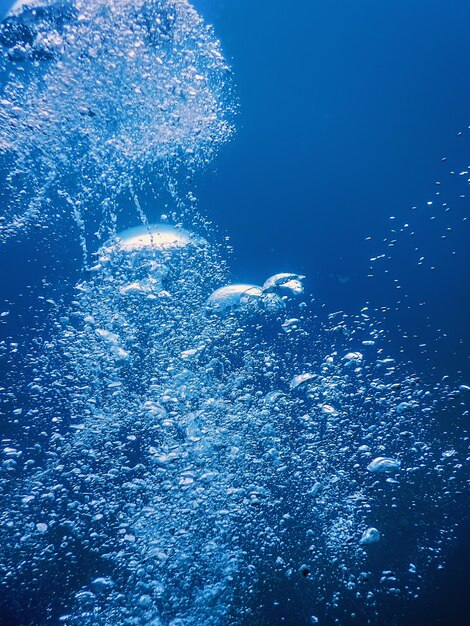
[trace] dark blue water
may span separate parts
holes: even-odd
[[[217,163],[217,173],[210,185],[201,184],[202,202],[230,236],[235,250],[235,265],[238,276],[253,279],[282,265],[307,274],[310,289],[333,309],[356,310],[369,301],[373,307],[394,306],[399,298],[402,304],[388,315],[387,327],[393,336],[393,344],[422,371],[433,370],[438,376],[449,373],[465,380],[469,378],[470,263],[469,212],[468,177],[449,174],[467,169],[470,144],[469,126],[470,86],[468,65],[470,8],[465,0],[444,4],[438,0],[352,3],[347,1],[286,3],[278,1],[207,2],[200,1],[201,9],[215,25],[233,65],[241,103],[237,139]],[[463,529],[446,572],[431,582],[421,601],[403,617],[399,624],[465,624],[469,608],[465,592],[469,547],[467,534]],[[393,250],[388,273],[367,279],[370,258],[388,249],[380,243],[390,236],[390,215],[401,225],[408,222],[416,232],[413,246],[400,240]],[[446,214],[425,204],[436,200],[436,190],[452,209]],[[418,266],[413,247],[422,248],[428,267]],[[400,280],[400,294],[392,281]]]
[[[468,112],[470,92],[466,62],[470,46],[467,35],[469,4],[457,1],[447,8],[440,2],[351,3],[345,2],[299,2],[294,9],[281,2],[237,3],[201,1],[201,9],[215,25],[233,66],[241,102],[237,139],[217,163],[217,176],[200,190],[203,202],[230,236],[236,251],[238,275],[253,278],[284,263],[308,274],[312,289],[336,308],[357,308],[368,300],[379,306],[391,303],[397,295],[381,279],[367,280],[369,258],[381,253],[381,241],[390,235],[391,215],[399,226],[409,222],[432,272],[422,271],[407,247],[397,243],[390,270],[391,278],[399,278],[412,310],[401,309],[399,320],[411,335],[423,333],[423,309],[416,310],[415,302],[426,301],[425,313],[438,328],[448,320],[446,345],[435,345],[441,367],[457,370],[468,365],[468,350],[460,345],[468,336],[468,302],[465,286],[468,280],[468,230],[462,220],[468,210],[468,199],[458,197],[466,191],[466,183],[448,172],[464,170],[468,159]],[[429,221],[435,213],[425,202],[435,200],[438,189],[451,207],[451,214]],[[405,348],[414,351],[412,339]]]
[[[201,199],[217,223],[230,235],[235,251],[236,275],[254,280],[280,266],[307,274],[309,288],[333,309],[356,310],[368,303],[373,307],[390,306],[386,324],[394,346],[421,371],[469,380],[470,252],[468,175],[457,176],[467,168],[470,151],[469,106],[470,5],[464,0],[445,4],[437,0],[350,3],[346,0],[323,2],[303,0],[294,5],[276,0],[221,2],[199,0],[200,9],[214,23],[233,66],[241,102],[237,138],[216,164],[217,175],[201,182]],[[399,624],[465,624],[469,613],[466,565],[470,548],[467,531],[462,529],[445,572],[432,580],[417,605],[406,609]],[[392,255],[388,270],[368,279],[370,258],[388,250]],[[415,233],[413,244],[390,233],[391,226],[409,223]],[[436,190],[452,209],[446,214],[437,206]],[[381,244],[385,238],[399,240],[393,249]],[[426,268],[416,263],[420,256],[426,256]],[[417,256],[414,247],[424,251]]]
[[[459,384],[470,382],[469,342],[470,194],[468,169],[470,154],[469,2],[461,0],[445,3],[435,0],[400,0],[385,3],[301,0],[292,5],[278,0],[195,0],[195,7],[214,27],[232,68],[240,104],[236,135],[207,170],[197,175],[195,185],[201,208],[223,236],[228,235],[235,251],[230,265],[237,280],[257,283],[279,270],[306,274],[306,290],[330,309],[356,313],[365,305],[380,316],[392,350],[427,380],[440,380],[447,374]],[[11,310],[8,333],[23,332],[41,321],[36,302],[52,283],[59,294],[76,281],[82,269],[79,246],[59,240],[58,248],[42,230],[37,236],[8,242],[0,254],[2,298]],[[468,528],[460,526],[455,544],[449,545],[446,569],[430,576],[420,598],[381,623],[461,626],[468,621]],[[268,616],[266,623],[299,624],[294,613]],[[443,415],[441,428],[457,438],[450,415]],[[370,262],[383,253],[388,258]]]

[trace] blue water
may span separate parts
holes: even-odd
[[[306,340],[296,336],[294,348],[277,339],[277,325],[269,316],[251,327],[245,344],[230,344],[238,323],[220,333],[196,314],[187,334],[229,345],[227,360],[246,384],[269,391],[256,368],[255,344],[265,359],[271,346],[283,380],[317,367],[316,356],[362,349],[354,340],[338,340],[320,326],[330,313],[342,311],[353,329],[363,310],[380,330],[380,350],[397,360],[396,380],[421,379],[415,386],[431,394],[423,403],[431,412],[416,416],[416,436],[430,437],[429,454],[421,449],[415,465],[434,466],[438,451],[456,449],[459,463],[465,458],[466,393],[451,399],[438,388],[443,378],[451,391],[469,383],[469,210],[470,86],[468,75],[470,7],[459,0],[446,7],[440,2],[321,2],[301,0],[292,7],[281,1],[197,0],[193,4],[204,20],[212,24],[232,72],[235,134],[190,174],[180,173],[183,188],[194,194],[201,217],[192,221],[184,212],[181,222],[222,247],[207,253],[207,276],[190,255],[171,269],[180,280],[174,290],[185,304],[173,311],[184,320],[217,287],[228,282],[261,284],[278,271],[305,275],[304,309],[288,301],[288,316],[305,317]],[[3,578],[9,568],[14,586],[7,584],[0,610],[0,624],[58,624],[59,616],[72,615],[65,623],[214,624],[309,624],[316,615],[320,624],[466,624],[468,614],[466,557],[469,549],[465,518],[465,468],[458,469],[447,486],[431,484],[428,500],[413,493],[413,480],[406,481],[407,447],[377,451],[376,457],[399,452],[405,461],[398,473],[405,485],[392,499],[366,481],[365,488],[385,530],[375,553],[371,544],[359,571],[371,572],[372,584],[380,588],[380,572],[401,568],[418,545],[432,553],[432,533],[442,528],[440,552],[417,583],[409,582],[414,600],[405,593],[383,595],[373,607],[353,597],[363,584],[355,579],[351,594],[342,596],[336,608],[331,600],[339,574],[325,562],[317,564],[304,539],[310,524],[308,502],[270,492],[295,520],[280,536],[287,536],[285,560],[296,564],[293,575],[286,575],[269,551],[241,564],[229,583],[201,559],[201,575],[230,587],[212,604],[172,622],[168,599],[161,600],[162,622],[148,618],[151,609],[142,600],[139,621],[124,621],[125,610],[135,601],[131,580],[113,609],[102,601],[103,618],[80,618],[71,598],[100,574],[112,576],[89,557],[76,559],[65,590],[56,589],[49,603],[48,576],[62,566],[62,553],[54,551],[31,569],[19,565],[28,555],[6,540],[1,562]],[[69,341],[54,325],[67,314],[79,280],[91,284],[91,295],[80,296],[79,311],[96,311],[102,322],[117,305],[98,277],[86,270],[77,229],[62,207],[63,219],[43,222],[36,228],[21,228],[1,243],[0,262],[4,340],[18,341],[25,355],[6,361],[5,388],[35,412],[18,426],[6,410],[2,436],[19,440],[26,450],[40,445],[36,463],[46,469],[48,448],[40,430],[49,431],[49,418],[62,410],[72,424],[81,405],[77,394],[86,380],[67,379],[74,393],[60,395],[45,374],[46,391],[28,399],[33,379],[41,374],[45,361],[35,361],[36,342],[61,340],[61,348],[92,380],[91,354],[104,359],[100,338],[87,343],[79,328]],[[157,360],[171,359],[172,342],[180,347],[171,323],[154,355],[122,380],[130,387],[126,399],[96,397],[112,415],[122,415],[122,430],[132,425],[133,393],[143,393],[138,386],[158,373]],[[253,431],[246,432],[247,442],[257,438],[257,411],[237,404],[235,390],[221,374],[203,383],[233,403],[233,424],[253,410]],[[159,185],[157,178],[152,190],[139,186],[140,197],[151,222],[173,209],[166,190],[155,207],[151,196]],[[346,415],[341,427],[357,423],[353,412],[362,408],[348,369],[343,372],[352,399],[337,398]],[[278,432],[286,454],[305,451],[300,427],[286,426]],[[188,572],[158,571],[168,587],[182,579],[180,596],[173,590],[174,606],[186,607]],[[384,402],[375,395],[377,416],[389,413],[384,442],[392,448],[394,415],[390,392]],[[7,472],[2,478],[3,504],[14,499],[23,487]],[[145,308],[130,308],[125,323],[135,329],[147,322]],[[239,482],[225,477],[227,489],[241,488],[255,475],[241,461]],[[14,585],[34,590],[27,611],[17,607]],[[136,211],[127,210],[118,217],[118,231],[138,223]],[[338,551],[338,567],[354,569],[355,552]],[[345,453],[338,453],[336,470],[355,476]],[[293,459],[286,482],[293,491],[306,477],[297,477]],[[212,428],[226,428],[231,445],[245,449],[229,426],[214,421]],[[296,399],[278,410],[301,414],[304,399]],[[204,461],[213,471],[219,443],[215,441]],[[104,380],[113,380],[122,367],[106,363]],[[255,521],[242,539],[242,547],[257,539]],[[363,384],[388,380],[366,368]],[[260,524],[276,526],[268,511],[259,514]],[[75,190],[79,185],[69,173],[61,184]],[[94,216],[84,229],[87,237],[100,223]],[[220,461],[220,475],[235,471],[228,461]],[[404,382],[401,394],[414,397],[413,385]],[[195,518],[194,547],[204,525]],[[239,350],[249,362],[245,371],[236,361]],[[145,532],[164,535],[168,528],[162,524]],[[139,336],[140,352],[155,339]],[[155,333],[161,323],[156,313],[149,323]],[[89,254],[103,244],[89,237]],[[149,498],[160,496],[157,486],[149,483]],[[46,366],[56,359],[61,373],[61,355],[57,350]],[[195,370],[196,387],[202,385],[202,370]],[[248,565],[257,570],[252,581],[245,571]],[[306,562],[314,575],[298,573]],[[427,414],[434,423],[429,434],[425,423]],[[70,438],[67,422],[60,434]],[[178,529],[178,500],[173,511]],[[364,348],[365,362],[375,358]],[[322,581],[315,567],[328,573]],[[43,305],[51,297],[58,307]],[[77,438],[77,451],[86,445]],[[224,247],[227,236],[233,252]]]
[[[237,256],[238,275],[255,279],[257,270],[270,271],[284,263],[306,273],[315,293],[321,293],[333,307],[356,309],[371,299],[376,305],[388,305],[397,293],[379,280],[367,280],[369,258],[381,253],[381,241],[390,235],[390,216],[396,216],[398,225],[409,222],[429,265],[437,267],[434,272],[421,271],[409,250],[394,249],[391,277],[405,280],[402,288],[412,300],[411,311],[401,310],[398,321],[406,323],[409,335],[425,332],[417,302],[424,300],[433,325],[439,326],[448,318],[446,346],[435,345],[441,366],[456,368],[468,367],[468,349],[459,347],[468,337],[468,304],[464,286],[468,280],[468,232],[461,224],[469,205],[458,195],[465,193],[466,183],[448,174],[465,170],[468,158],[468,105],[470,91],[464,63],[470,49],[466,31],[469,15],[468,3],[458,1],[445,9],[440,1],[391,3],[299,2],[294,9],[281,2],[258,2],[255,10],[248,2],[200,2],[200,7],[214,24],[233,65],[241,102],[237,138],[216,165],[217,175],[201,191],[202,202],[231,237]],[[438,216],[435,225],[428,220],[435,213],[425,205],[439,191],[452,208],[453,216]],[[449,225],[454,231],[444,240],[439,239]],[[412,339],[406,349],[415,352]]]

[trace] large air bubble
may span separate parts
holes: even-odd
[[[246,284],[236,284],[224,286],[218,289],[210,296],[207,302],[207,308],[209,312],[220,314],[225,314],[232,311],[247,309],[251,306],[255,306],[262,295],[262,289],[256,285]]]
[[[169,250],[181,248],[190,245],[205,245],[204,240],[181,228],[179,229],[167,224],[147,224],[131,228],[118,234],[116,238],[118,248],[127,251],[136,251],[148,249],[159,250]]]

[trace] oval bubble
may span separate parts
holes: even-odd
[[[390,458],[382,457],[377,457],[367,466],[367,470],[373,473],[384,473],[395,472],[399,471],[401,465],[399,460]]]
[[[263,285],[263,291],[279,293],[280,295],[295,296],[303,293],[303,286],[301,282],[305,277],[301,275],[290,273],[279,273],[268,278]]]
[[[224,286],[218,289],[210,296],[207,302],[207,308],[210,312],[220,314],[225,314],[231,311],[242,308],[250,303],[259,299],[262,295],[262,289],[258,286],[250,284],[236,284]]]
[[[364,531],[359,542],[361,546],[362,545],[366,545],[378,542],[381,537],[380,532],[376,528],[370,527]]]

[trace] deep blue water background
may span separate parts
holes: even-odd
[[[403,358],[412,360],[416,370],[439,378],[448,373],[463,381],[470,379],[469,346],[470,294],[469,289],[470,243],[468,223],[461,220],[469,215],[470,197],[466,176],[458,176],[470,163],[470,35],[470,3],[465,0],[395,0],[391,1],[305,0],[289,3],[278,0],[199,0],[194,4],[215,27],[234,71],[240,103],[237,138],[216,163],[217,176],[202,179],[199,194],[202,206],[231,238],[235,253],[233,267],[238,278],[255,282],[278,270],[297,271],[307,274],[309,288],[329,309],[356,312],[368,301],[372,307],[394,306],[407,293],[407,304],[391,311],[384,322],[396,351],[403,350]],[[467,532],[462,529],[458,546],[450,549],[450,562],[442,574],[430,580],[420,601],[407,608],[400,624],[468,624],[468,561],[470,550]],[[409,222],[415,232],[413,247],[408,242],[391,249],[379,243],[390,235],[391,215],[402,225]],[[367,278],[371,256],[390,251],[389,273]],[[436,190],[452,209],[447,213],[436,209]],[[428,259],[425,267],[416,264],[421,255]],[[401,293],[395,288],[394,279],[400,280]],[[417,257],[413,250],[416,245],[423,251]]]
[[[469,343],[470,296],[469,289],[470,246],[469,225],[470,191],[466,176],[457,175],[470,163],[470,3],[466,0],[396,0],[392,1],[298,0],[294,4],[279,0],[194,0],[195,6],[214,27],[233,69],[240,103],[236,137],[210,169],[196,178],[201,210],[209,215],[223,235],[229,235],[235,251],[232,261],[233,274],[242,281],[259,282],[276,271],[298,271],[307,275],[307,288],[331,311],[341,309],[355,314],[368,302],[371,308],[391,307],[383,322],[390,335],[391,349],[429,378],[450,374],[458,382],[470,382]],[[10,328],[32,323],[28,311],[42,287],[43,277],[62,284],[64,289],[75,281],[80,267],[79,254],[64,247],[54,253],[54,271],[50,270],[51,253],[41,238],[27,243],[11,242],[0,254],[2,298],[14,300]],[[449,563],[444,572],[431,579],[420,601],[406,609],[402,624],[466,624],[469,612],[467,559],[470,546],[462,529],[457,547],[449,547]],[[412,241],[399,233],[397,246],[389,248],[382,241],[392,237],[390,227],[409,223],[415,233]],[[391,253],[386,269],[369,278],[370,258],[384,252]],[[445,214],[434,195],[438,189],[451,210]],[[417,265],[418,257],[425,256],[425,265]]]

